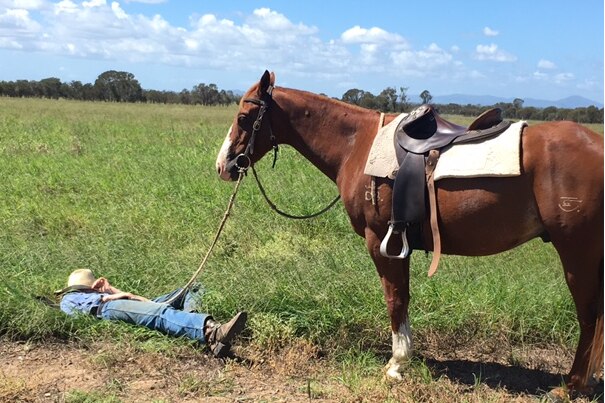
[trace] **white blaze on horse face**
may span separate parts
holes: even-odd
[[[405,365],[411,357],[413,347],[411,331],[407,320],[401,324],[398,331],[392,333],[392,337],[393,343],[392,347],[393,355],[388,364],[387,365],[387,376],[400,380],[402,379],[402,373]]]
[[[230,137],[233,126],[232,124],[227,132],[226,137],[222,145],[216,160],[216,168],[219,175],[223,177],[226,164],[227,155],[232,143],[231,142]]]

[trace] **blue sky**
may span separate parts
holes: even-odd
[[[569,1],[553,0],[490,2],[469,0],[464,2],[373,1],[290,1],[88,0],[0,0],[0,80],[59,78],[63,81],[93,82],[100,73],[109,69],[129,71],[134,74],[144,88],[180,91],[200,83],[213,83],[226,90],[245,90],[258,80],[265,69],[275,71],[278,85],[340,97],[347,89],[356,88],[377,94],[387,87],[408,87],[408,96],[415,96],[428,89],[434,96],[458,93],[555,100],[576,94],[603,103],[604,12],[602,0]]]

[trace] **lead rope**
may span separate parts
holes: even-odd
[[[191,286],[202,271],[209,257],[211,252],[216,244],[227,220],[230,214],[231,209],[234,203],[236,195],[245,173],[245,169],[239,169],[239,176],[232,195],[231,196],[228,205],[213,241],[198,268],[186,285],[175,295],[163,303],[170,304],[184,295]]]

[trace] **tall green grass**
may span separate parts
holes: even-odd
[[[121,338],[115,327],[86,319],[71,319],[35,300],[36,295],[52,296],[52,290],[63,287],[68,274],[77,267],[90,267],[96,274],[108,277],[119,288],[148,296],[159,295],[185,283],[209,247],[234,186],[219,180],[213,167],[217,152],[236,111],[235,107],[90,103],[0,98],[0,335],[18,339],[68,338],[72,339]],[[390,342],[389,324],[379,280],[362,239],[353,233],[342,205],[311,221],[291,221],[274,214],[265,204],[250,177],[242,185],[229,221],[200,279],[207,288],[203,308],[222,320],[240,309],[249,311],[251,343],[273,345],[301,337],[338,349],[346,356],[349,349],[389,349]],[[552,247],[537,240],[509,252],[486,258],[443,257],[438,274],[430,280],[425,276],[430,259],[421,252],[413,253],[411,320],[414,331],[420,335],[438,332],[454,339],[505,337],[515,343],[562,343],[570,346],[578,336],[574,310],[558,259]],[[273,171],[268,157],[258,167],[268,192],[279,206],[298,214],[315,212],[335,195],[337,187],[293,150],[285,147]]]

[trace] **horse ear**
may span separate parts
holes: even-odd
[[[260,80],[259,93],[262,94],[266,93],[269,87],[270,86],[274,86],[275,80],[275,74],[266,70]]]

